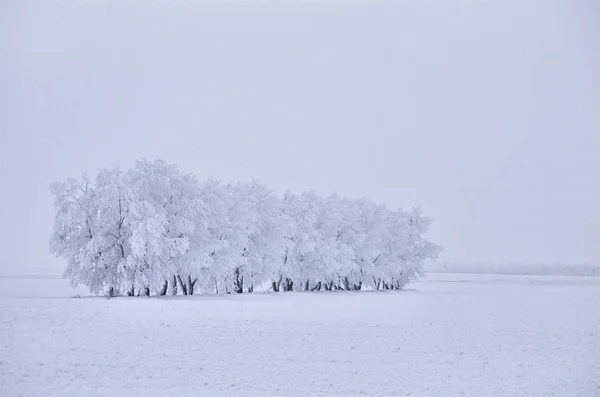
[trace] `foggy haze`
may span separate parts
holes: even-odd
[[[0,13],[0,262],[14,266],[61,262],[48,255],[48,243],[54,215],[49,183],[114,165],[129,166],[138,158],[162,158],[203,179],[213,177],[227,181],[257,179],[279,192],[315,189],[318,193],[370,198],[393,207],[419,206],[435,220],[428,238],[445,249],[441,259],[455,262],[600,263],[600,7],[593,1],[513,1],[450,2],[410,1],[384,4],[300,3],[241,3],[137,2],[104,4],[67,2],[3,2]]]

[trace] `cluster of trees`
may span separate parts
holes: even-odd
[[[200,182],[193,176],[166,162],[142,160],[127,172],[117,168],[101,170],[93,182],[86,176],[51,185],[56,211],[55,223],[50,241],[50,251],[67,262],[66,276],[73,285],[84,284],[93,294],[122,295],[149,295],[252,292],[256,289],[279,291],[387,289],[400,289],[422,273],[424,261],[437,257],[441,249],[424,238],[432,220],[422,216],[420,211],[391,210],[366,199],[354,200],[333,195],[325,198],[311,192],[277,195],[259,183],[224,184],[214,180]]]

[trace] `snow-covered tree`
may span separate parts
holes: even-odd
[[[94,184],[85,176],[79,180],[71,178],[65,183],[55,183],[50,186],[55,198],[56,218],[50,242],[51,251],[68,262],[65,276],[69,278],[73,285],[82,284],[87,285],[92,293],[105,292],[112,296],[123,287],[123,282],[131,271],[128,260],[131,251],[130,242],[133,220],[139,213],[139,202],[135,190],[128,186],[125,175],[117,168],[109,170],[101,170]]]
[[[94,293],[137,295],[192,294],[196,291],[213,293],[250,292],[260,286],[269,285],[273,291],[344,290],[359,290],[366,286],[376,289],[400,289],[422,274],[424,261],[437,258],[441,249],[424,238],[432,221],[419,211],[390,210],[367,199],[350,199],[337,196],[321,197],[313,192],[276,194],[257,182],[226,184],[211,179],[200,184],[195,177],[166,162],[141,160],[125,173],[118,168],[100,170],[93,183],[87,176],[51,185],[56,211],[55,223],[50,242],[51,252],[67,261],[66,275],[73,285],[84,284]]]
[[[190,272],[194,271],[199,283],[198,287],[201,291],[214,293],[225,292],[226,288],[224,281],[228,275],[222,265],[222,259],[227,257],[229,245],[229,237],[232,233],[228,216],[229,188],[217,180],[211,179],[202,183],[199,192],[199,205],[202,210],[196,212],[195,223],[196,227],[190,241],[190,250],[188,254],[188,260],[190,267]]]
[[[288,244],[287,237],[289,233],[289,223],[282,210],[281,201],[276,195],[265,186],[254,182],[248,184],[241,184],[237,186],[238,194],[237,200],[246,202],[245,208],[250,212],[246,215],[247,227],[247,244],[242,255],[245,261],[240,273],[247,281],[247,289],[251,293],[255,286],[266,282],[272,278],[274,274],[278,272]]]
[[[144,160],[137,162],[134,168],[129,173],[128,178],[138,195],[142,214],[132,229],[130,262],[137,274],[132,283],[132,291],[136,286],[136,281],[160,290],[162,295],[166,294],[169,280],[173,280],[170,288],[175,289],[178,280],[182,290],[187,294],[193,294],[197,278],[191,278],[196,268],[190,251],[190,242],[195,234],[197,217],[207,212],[199,194],[200,186],[193,175],[183,173],[175,166],[162,161],[149,162]]]

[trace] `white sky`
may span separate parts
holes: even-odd
[[[319,193],[366,196],[394,207],[420,206],[436,220],[429,238],[446,248],[442,259],[450,261],[600,263],[600,5],[595,1],[504,1],[295,2],[245,2],[130,1],[40,2],[5,1],[0,4],[0,262],[15,265],[58,263],[47,253],[54,212],[48,183],[115,164],[129,167],[137,157],[162,158],[204,178],[213,176],[227,181],[257,178],[278,191],[316,189]]]

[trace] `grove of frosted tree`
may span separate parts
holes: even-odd
[[[84,284],[93,294],[122,295],[154,295],[208,293],[247,293],[255,290],[292,291],[386,289],[400,289],[422,274],[424,261],[437,258],[442,249],[423,238],[432,222],[418,211],[391,210],[366,199],[350,199],[337,196],[321,197],[312,192],[297,194],[288,192],[280,196],[257,182],[227,184],[212,179],[200,183],[194,175],[182,172],[175,166],[162,161],[141,160],[130,170],[102,169],[93,181],[86,176],[51,185],[56,211],[55,223],[50,241],[51,252],[67,262],[66,276],[74,286]]]

